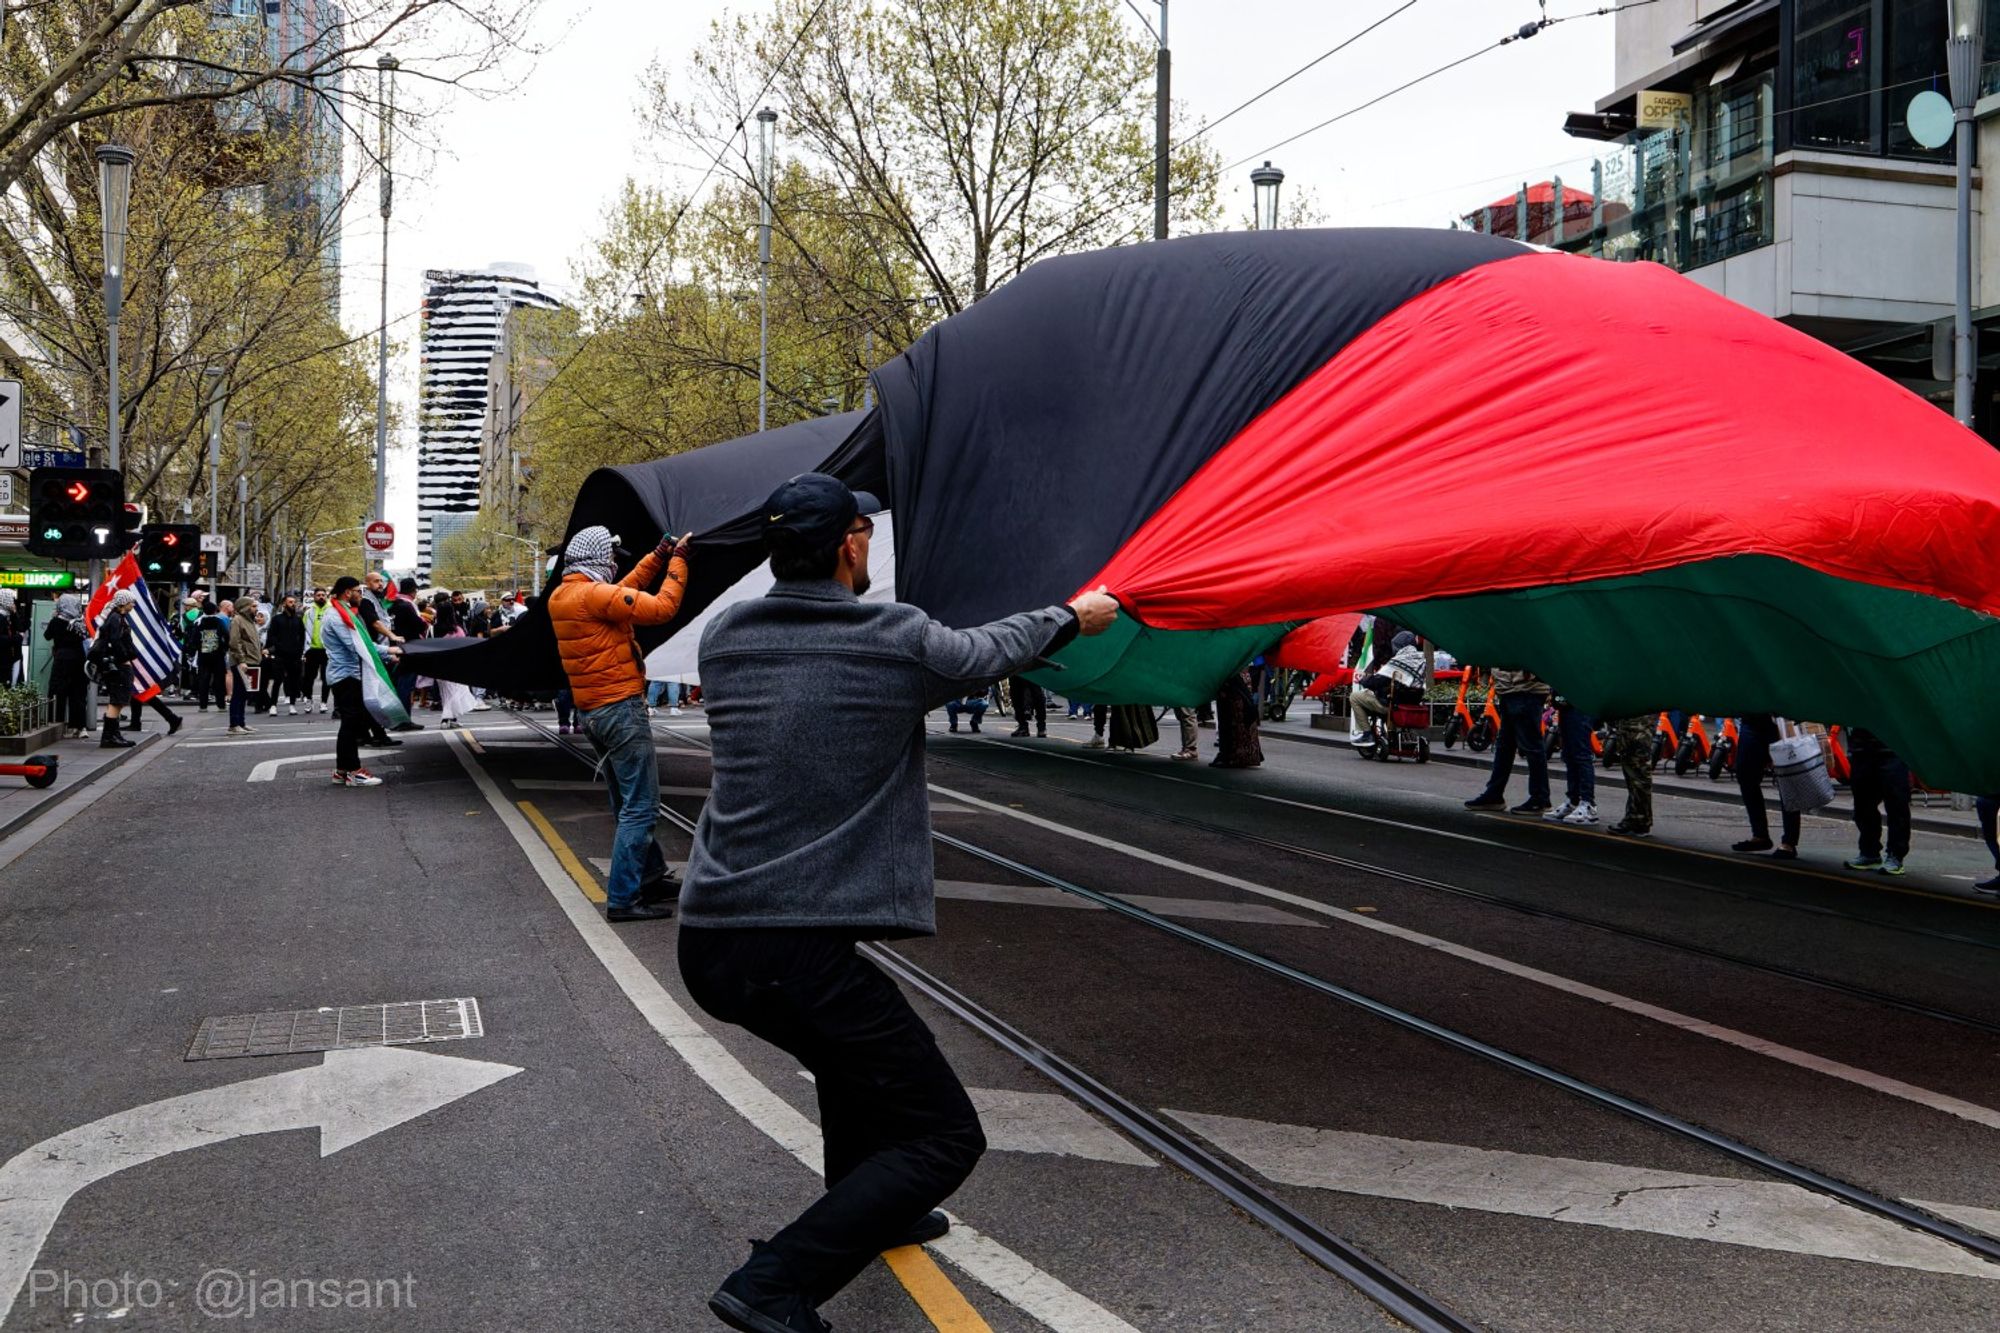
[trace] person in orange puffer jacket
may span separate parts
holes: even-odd
[[[637,626],[666,624],[679,612],[688,576],[688,543],[669,534],[625,578],[614,582],[615,539],[604,526],[580,530],[564,547],[564,578],[547,597],[547,608],[581,727],[604,759],[616,827],[606,894],[606,917],[611,923],[671,918],[679,885],[669,874],[654,835],[659,803],[657,757],[645,706],[644,656],[633,633]],[[659,592],[648,591],[659,580]]]

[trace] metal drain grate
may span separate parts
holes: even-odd
[[[365,1047],[406,1045],[483,1037],[483,1025],[477,998],[461,998],[299,1010],[203,1018],[185,1057],[187,1061],[301,1053]]]

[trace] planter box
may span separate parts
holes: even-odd
[[[62,729],[60,723],[51,723],[19,735],[0,736],[0,756],[24,756],[38,752],[56,743],[60,737]]]

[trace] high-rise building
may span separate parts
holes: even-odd
[[[490,371],[505,334],[509,314],[519,308],[557,309],[561,303],[541,290],[530,266],[498,263],[481,270],[429,270],[425,273],[419,389],[418,576],[429,574],[439,541],[470,524],[480,507],[482,455],[492,390]]]

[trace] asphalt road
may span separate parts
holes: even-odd
[[[69,821],[0,841],[0,1295],[6,1330],[91,1325],[194,1330],[230,1314],[291,1327],[703,1329],[713,1284],[814,1193],[811,1085],[783,1055],[699,1015],[678,985],[671,923],[607,928],[594,907],[611,820],[586,768],[502,714],[482,713],[468,736],[427,733],[380,757],[381,789],[328,788],[331,727],[317,719],[268,718],[246,743],[206,719],[78,795]],[[1076,727],[1045,743],[938,736],[931,773],[939,830],[1866,1188],[2000,1228],[2000,1075],[1999,912],[1965,900],[1979,847],[1921,833],[1906,881],[1847,875],[1844,830],[1814,824],[1798,867],[1727,855],[1733,811],[1707,803],[1662,801],[1659,839],[1645,845],[1464,810],[1465,769],[1367,766],[1336,750],[1270,741],[1266,769],[1246,774],[1078,749]],[[1754,1167],[946,847],[938,852],[940,936],[895,948],[1479,1324],[1496,1329],[1963,1329],[2000,1326],[2000,1264],[1786,1185]],[[981,1108],[994,1149],[950,1206],[964,1223],[947,1243],[876,1265],[825,1310],[838,1329],[1296,1329],[1385,1329],[1382,1311],[1208,1189],[1082,1109],[1014,1054],[919,999]],[[478,1000],[483,1036],[375,1051],[184,1060],[202,1018],[464,997]],[[662,777],[674,809],[695,814],[708,770],[694,713],[662,731]]]

